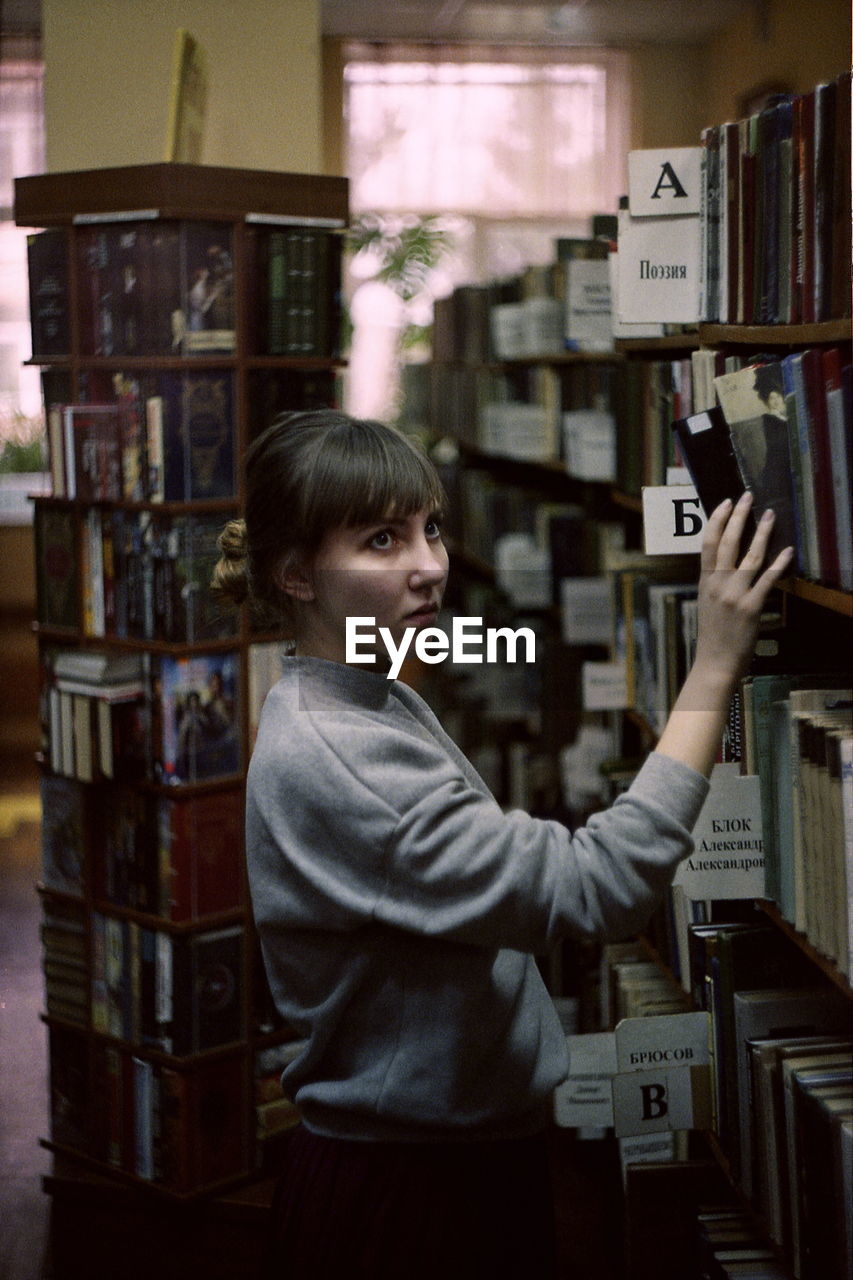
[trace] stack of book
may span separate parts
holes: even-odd
[[[784,324],[816,322],[850,315],[850,71],[801,95],[781,94],[752,116],[708,128],[703,132],[704,168],[705,320],[742,324]]]

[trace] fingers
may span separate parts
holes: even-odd
[[[775,513],[768,508],[762,514],[757,524],[755,533],[746,552],[741,560],[739,567],[753,572],[759,569],[763,563],[775,521]]]
[[[714,567],[723,570],[736,568],[743,532],[751,512],[753,500],[752,493],[747,489],[735,505],[720,537],[716,561]],[[769,529],[766,536],[769,536]]]
[[[754,582],[751,593],[763,600],[768,594],[777,581],[790,569],[795,553],[794,547],[788,546],[781,551]]]
[[[709,517],[706,526],[701,549],[701,569],[706,570],[712,570],[716,567],[718,550],[721,538],[732,509],[732,500],[727,498],[715,508]]]

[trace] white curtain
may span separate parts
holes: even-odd
[[[390,216],[441,214],[453,234],[454,247],[434,273],[423,296],[403,308],[358,274],[371,264],[356,261],[349,287],[354,325],[346,399],[350,411],[366,416],[393,417],[399,405],[398,337],[401,325],[429,323],[432,298],[447,294],[459,283],[476,282],[520,272],[527,265],[552,261],[555,237],[589,235],[591,214],[615,212],[625,187],[629,129],[629,61],[626,54],[608,50],[466,45],[353,45],[345,51],[345,117],[351,205],[354,214],[373,211]]]
[[[16,227],[13,220],[14,178],[42,172],[44,164],[43,68],[37,40],[5,38],[0,45],[0,440],[18,431],[21,417],[34,418],[41,415],[41,395],[39,375],[37,369],[21,367],[31,353],[27,276],[26,229]]]

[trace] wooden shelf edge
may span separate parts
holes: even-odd
[[[808,324],[784,325],[750,325],[701,322],[697,329],[655,338],[616,338],[616,350],[625,353],[646,353],[652,355],[657,352],[694,348],[698,346],[715,346],[731,345],[760,347],[765,346],[794,346],[851,341],[851,319],[843,318]]]
[[[714,346],[728,344],[763,346],[768,345],[793,346],[840,341],[851,341],[851,319],[845,318],[814,323],[789,325],[747,325],[707,323],[700,324],[698,334],[701,345]]]
[[[42,1184],[46,1194],[53,1195],[61,1189],[64,1193],[73,1185],[75,1192],[81,1195],[96,1195],[101,1199],[105,1194],[120,1197],[122,1188],[136,1190],[163,1203],[187,1203],[221,1194],[244,1185],[254,1177],[253,1171],[247,1168],[228,1177],[187,1191],[176,1190],[119,1168],[67,1145],[43,1138],[38,1141],[42,1148],[88,1172],[89,1178],[84,1175],[74,1178],[55,1172],[44,1176]],[[93,1185],[92,1174],[98,1178],[97,1185]]]
[[[688,350],[699,345],[699,329],[691,329],[680,333],[662,335],[658,337],[617,338],[615,342],[617,351],[625,353],[650,353],[677,350]]]
[[[817,605],[840,615],[853,618],[853,593],[800,578],[793,578],[779,582],[780,589],[791,595]]]
[[[853,995],[853,986],[847,976],[842,973],[835,962],[816,949],[806,935],[796,929],[781,913],[776,903],[768,899],[756,899],[756,905],[803,953],[834,985],[847,995]]]

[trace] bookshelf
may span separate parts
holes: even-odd
[[[207,592],[219,528],[242,503],[241,459],[247,445],[280,411],[336,404],[340,368],[340,260],[348,211],[345,179],[178,164],[157,164],[22,178],[15,183],[15,219],[29,235],[33,362],[42,372],[54,493],[35,502],[42,730],[44,1016],[49,1032],[51,1131],[45,1140],[58,1167],[180,1200],[220,1191],[265,1170],[269,1147],[295,1121],[277,1083],[291,1035],[271,1006],[252,926],[243,863],[243,785],[259,704],[276,671],[276,640],[253,630],[249,618],[221,614]]]
[[[528,353],[497,361],[483,321],[484,308],[506,301],[507,285],[473,286],[438,309],[433,378],[433,436],[456,438],[457,466],[449,471],[450,506],[461,510],[453,562],[470,568],[477,613],[487,585],[501,585],[499,565],[489,577],[500,535],[520,528],[532,536],[552,577],[552,626],[562,574],[548,524],[561,516],[578,552],[568,573],[609,580],[614,623],[605,644],[555,647],[561,682],[545,676],[529,695],[537,710],[531,725],[513,730],[530,769],[543,745],[542,723],[562,722],[545,747],[558,759],[567,742],[593,722],[611,734],[613,791],[598,798],[605,803],[656,739],[689,661],[697,568],[693,555],[659,568],[640,552],[643,489],[668,484],[668,468],[683,461],[673,447],[672,422],[717,404],[717,376],[743,374],[760,365],[784,367],[788,441],[797,477],[797,566],[771,599],[752,667],[735,697],[719,761],[745,781],[757,779],[763,829],[764,889],[734,897],[730,887],[691,898],[678,882],[644,938],[603,949],[596,979],[593,958],[564,955],[549,972],[554,990],[598,1003],[624,970],[624,991],[609,1006],[639,1017],[664,1005],[707,1012],[712,1043],[714,1122],[708,1133],[676,1134],[650,1157],[625,1162],[628,1279],[723,1275],[715,1259],[717,1231],[727,1232],[734,1262],[751,1248],[765,1275],[787,1280],[846,1280],[853,1234],[844,1180],[851,1168],[851,1053],[853,1042],[849,840],[853,822],[849,694],[823,702],[819,686],[850,690],[853,642],[853,591],[842,553],[846,527],[836,476],[850,473],[850,293],[831,282],[849,266],[849,155],[818,177],[818,200],[844,206],[847,230],[831,229],[815,242],[801,218],[775,243],[769,233],[735,247],[728,241],[730,280],[774,280],[773,252],[787,292],[772,323],[741,322],[736,312],[754,305],[732,285],[721,289],[709,318],[657,338],[616,339],[612,353]],[[573,477],[563,435],[550,424],[535,440],[530,418],[519,417],[515,451],[493,433],[484,410],[490,399],[526,402],[557,418],[581,389],[574,406],[592,408],[607,370],[607,405],[618,427],[613,479],[590,482]],[[592,710],[581,703],[582,664],[605,657],[625,664],[628,702],[616,711]],[[582,545],[580,529],[591,520],[612,524],[611,535]],[[679,1200],[677,1229],[649,1206]],[[523,300],[536,275],[509,284],[510,297]],[[816,375],[808,387],[789,379],[803,361]],[[599,1030],[595,1012],[581,1011],[581,1030]],[[530,806],[531,792],[523,787],[503,799]],[[797,153],[787,154],[787,181],[796,184]],[[821,255],[824,284],[808,296]],[[705,206],[704,252],[714,253]],[[849,95],[849,76],[837,85],[839,104]],[[752,315],[770,314],[758,292]],[[833,413],[840,432],[826,448]],[[560,987],[577,964],[583,977]],[[526,612],[502,601],[518,621]],[[583,821],[582,808],[562,816]]]
[[[677,882],[636,955],[634,995],[642,991],[642,967],[652,957],[657,974],[646,982],[668,992],[675,986],[709,1017],[715,1113],[710,1132],[690,1135],[687,1153],[711,1165],[678,1158],[626,1169],[627,1216],[638,1244],[628,1249],[627,1274],[633,1280],[652,1274],[642,1248],[650,1195],[681,1197],[691,1223],[682,1238],[696,1260],[697,1276],[730,1274],[722,1262],[752,1261],[753,1274],[789,1280],[840,1280],[848,1274],[853,1239],[844,1169],[850,1165],[851,1049],[850,871],[843,840],[849,841],[851,776],[837,757],[841,740],[849,746],[853,595],[842,552],[849,536],[834,479],[849,472],[851,329],[848,289],[831,286],[832,276],[849,272],[849,225],[812,234],[815,207],[849,207],[849,155],[835,172],[818,171],[816,205],[798,193],[797,135],[780,182],[793,184],[792,225],[768,224],[750,238],[727,240],[728,274],[714,258],[714,210],[703,208],[707,276],[719,289],[686,348],[676,350],[686,335],[616,342],[633,377],[690,391],[671,418],[727,407],[718,377],[733,377],[745,385],[758,365],[789,373],[801,360],[818,373],[810,388],[783,381],[797,570],[781,584],[751,670],[740,685],[721,756],[746,784],[757,780],[762,826],[764,890],[740,899],[720,882],[703,901]],[[765,161],[747,148],[746,169],[729,170],[728,201],[749,168]],[[637,596],[623,593],[622,634],[632,635]],[[653,743],[658,726],[636,705],[629,713]],[[620,982],[618,956],[603,961],[603,982]],[[757,280],[766,288],[784,283],[775,316]],[[655,1258],[654,1276],[683,1275],[675,1259],[665,1266]],[[741,122],[718,131],[747,138],[754,126]],[[745,323],[736,312],[751,309],[774,323]],[[826,440],[833,411],[841,429],[830,450]],[[637,670],[643,662],[641,637],[627,656]],[[836,84],[839,105],[849,101],[849,76]],[[707,1189],[707,1169],[722,1173],[712,1194]],[[814,265],[823,258],[823,288],[815,284]],[[730,202],[723,214],[743,233]],[[820,684],[842,691],[838,698],[820,693]],[[716,130],[709,130],[702,142],[713,151]],[[849,129],[837,133],[839,145],[849,147]],[[811,805],[813,783],[826,803]],[[845,371],[839,384],[829,374],[835,365]],[[768,765],[771,757],[785,772],[785,780]],[[733,437],[741,418],[727,415]]]

